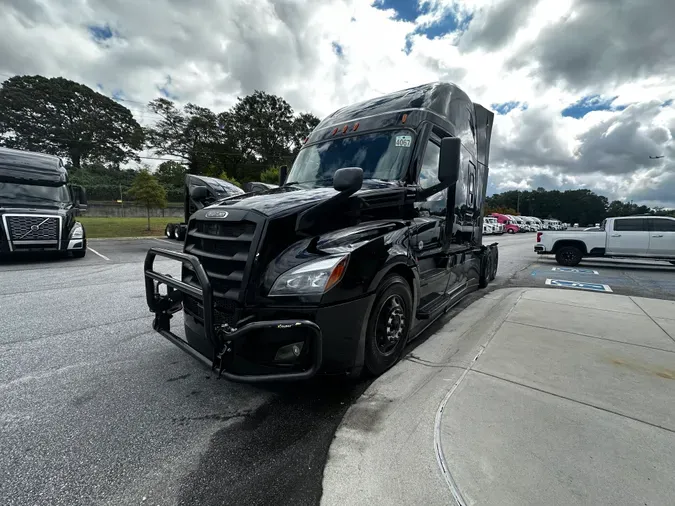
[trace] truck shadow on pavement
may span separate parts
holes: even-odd
[[[277,504],[316,505],[321,499],[323,470],[333,436],[347,409],[366,389],[371,381],[365,380],[357,382],[335,377],[319,377],[306,382],[285,384],[268,384],[258,387],[273,394],[273,399],[252,412],[240,417],[217,432],[211,439],[208,450],[202,455],[198,467],[183,479],[180,490],[179,505],[195,504],[205,505],[216,504]]]

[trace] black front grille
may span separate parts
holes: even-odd
[[[249,221],[200,221],[192,220],[189,225],[185,248],[185,252],[198,257],[211,283],[213,291],[216,323],[236,323],[237,302],[241,301],[245,290],[247,261],[255,253],[252,247],[256,231],[256,223]],[[198,318],[203,319],[203,307],[194,299],[186,296],[184,306],[187,311]],[[199,286],[196,278],[188,265],[183,265],[183,281]]]
[[[37,241],[54,242],[58,240],[59,236],[59,227],[60,221],[58,217],[32,216],[13,216],[6,216],[10,239],[13,241]]]

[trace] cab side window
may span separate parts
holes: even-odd
[[[651,223],[651,230],[655,232],[675,232],[675,220],[665,218],[657,219],[659,218],[654,218],[649,220]]]
[[[614,223],[614,231],[635,231],[644,232],[648,231],[648,225],[647,220],[638,218],[628,218],[624,219],[616,219]]]
[[[415,204],[416,208],[424,215],[445,217],[447,205],[447,188],[442,186],[438,178],[438,167],[440,155],[440,140],[438,144],[430,139],[427,143],[419,175],[418,182],[419,186],[423,190],[431,189],[431,194],[427,196],[424,202],[419,202]],[[434,187],[438,187],[438,191],[433,192]]]
[[[440,183],[437,177],[438,173],[438,168],[440,153],[440,146],[429,139],[426,146],[422,165],[419,177],[419,183],[421,188],[424,189],[430,188]]]

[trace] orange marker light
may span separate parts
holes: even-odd
[[[345,257],[334,267],[332,272],[330,276],[325,285],[324,292],[326,292],[340,281],[344,274],[346,270],[347,262],[347,257]]]
[[[359,127],[359,123],[358,122],[354,125],[353,130],[354,131],[356,131],[358,128]]]
[[[342,131],[342,133],[346,133],[348,129],[348,125],[345,125]]]
[[[402,119],[402,123],[404,124],[406,122],[408,114],[407,116],[407,112],[406,114],[403,114]]]
[[[337,127],[333,130],[332,135],[335,135],[337,133],[338,129]]]

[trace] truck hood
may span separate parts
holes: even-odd
[[[329,199],[339,193],[331,187],[304,188],[297,186],[284,186],[261,193],[249,193],[224,199],[213,204],[204,209],[226,208],[224,209],[234,208],[244,210],[253,210],[270,217],[278,217],[300,211],[313,205]],[[364,184],[364,188],[354,194],[354,197],[369,201],[373,199],[386,200],[386,196],[398,197],[403,187],[397,182],[370,182]]]
[[[52,214],[64,217],[67,215],[67,209],[54,205],[51,206],[47,205],[41,205],[37,207],[33,205],[12,204],[11,206],[4,206],[0,205],[0,215],[5,214]]]

